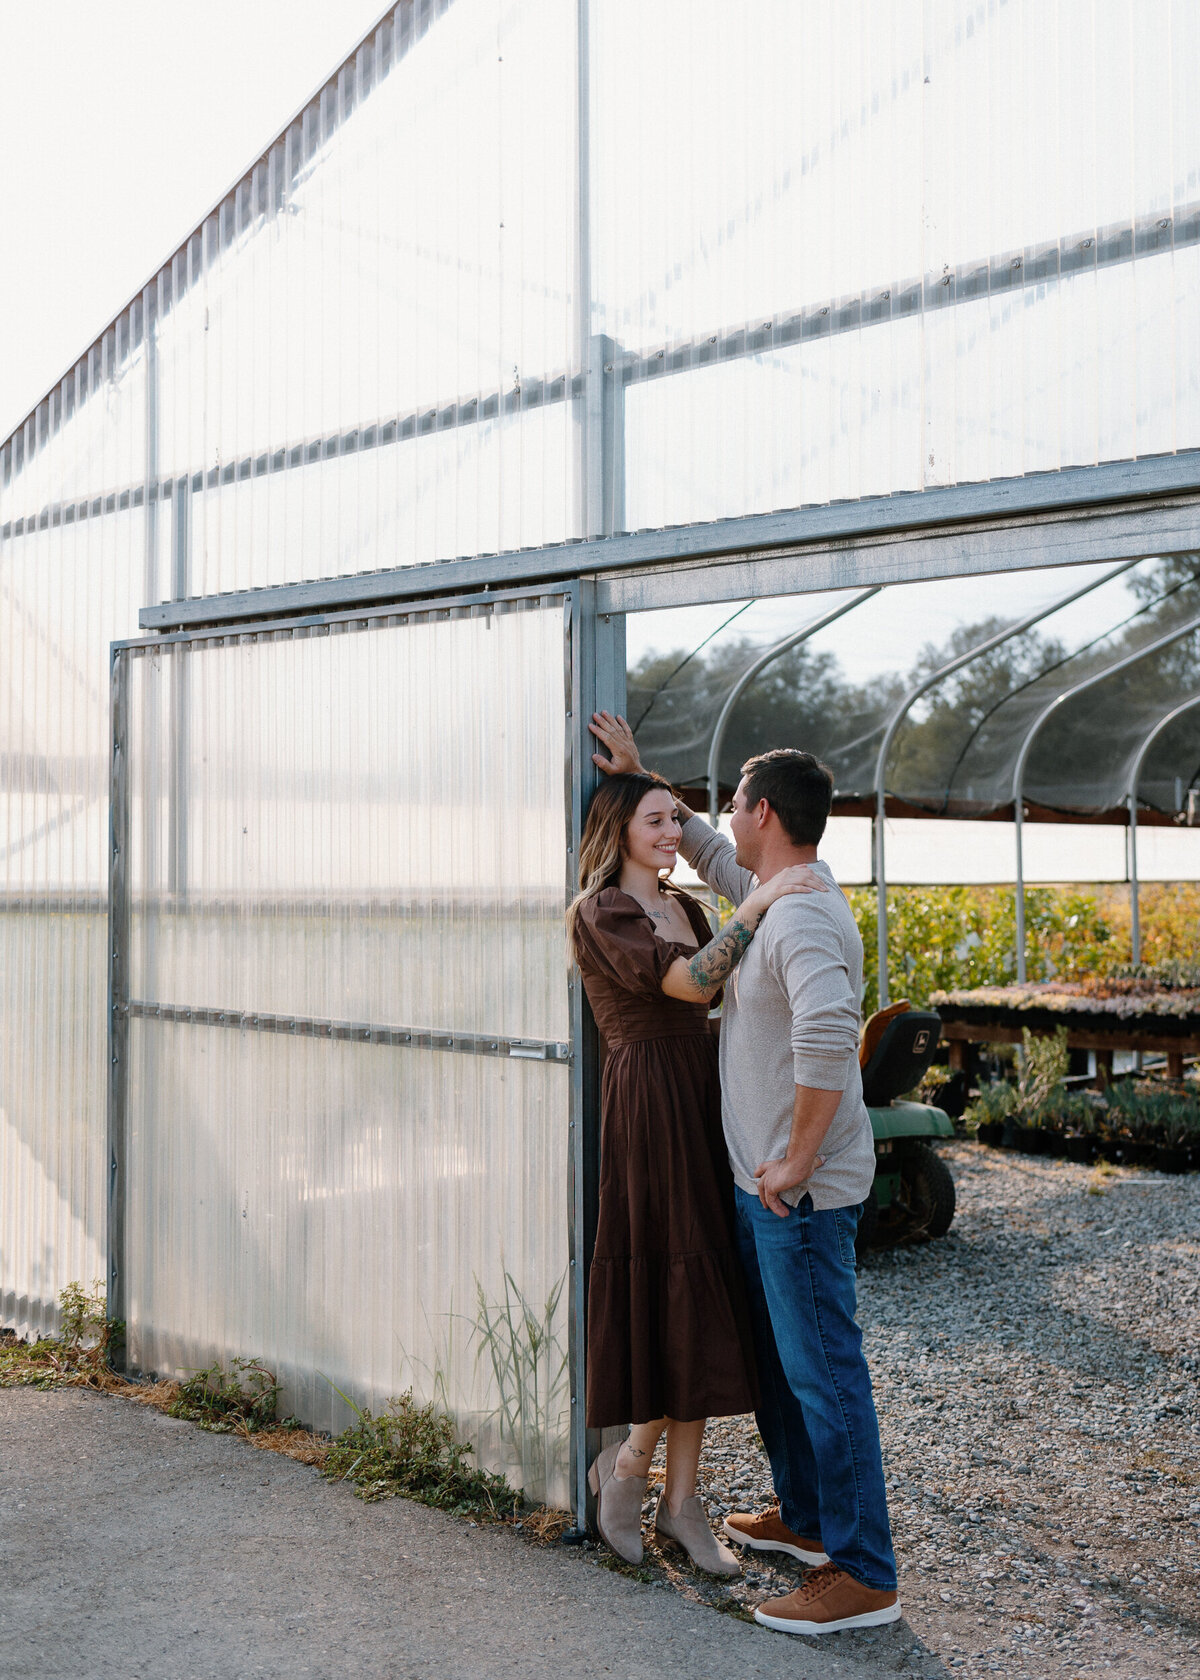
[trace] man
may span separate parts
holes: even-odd
[[[832,775],[811,754],[784,749],[748,760],[732,804],[733,845],[681,804],[682,854],[710,887],[737,906],[755,886],[789,865],[806,864],[828,882],[828,891],[780,899],[768,912],[726,989],[720,1044],[723,1121],[735,1184],[737,1237],[753,1315],[761,1394],[757,1422],[769,1457],[779,1508],[760,1515],[732,1513],[723,1526],[731,1539],[756,1550],[778,1550],[816,1568],[795,1592],[757,1607],[755,1620],[782,1631],[810,1635],[893,1622],[900,1614],[877,1421],[856,1313],[854,1242],[860,1209],[875,1176],[873,1142],[857,1058],[863,950],[849,905],[817,852],[832,803]],[[612,756],[594,761],[611,773],[642,767],[626,720],[599,712],[591,728]]]

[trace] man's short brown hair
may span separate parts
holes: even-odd
[[[742,776],[746,779],[745,796],[747,806],[752,808],[764,799],[775,813],[792,843],[797,846],[816,846],[823,835],[831,808],[834,783],[832,771],[812,754],[798,749],[775,749],[751,758],[742,767]]]

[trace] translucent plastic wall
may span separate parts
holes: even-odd
[[[567,387],[576,363],[575,10],[554,0],[456,0],[448,7],[400,5],[157,277],[158,471],[182,482],[188,565],[164,595],[203,594],[565,540],[576,533],[576,425]]]
[[[105,958],[109,642],[137,633],[137,608],[164,599],[565,539],[579,532],[578,427],[569,389],[579,362],[576,202],[576,32],[574,10],[549,0],[424,0],[395,8],[0,451],[0,1320],[32,1329],[53,1325],[55,1297],[67,1281],[102,1276],[105,1250]]]
[[[626,385],[626,521],[632,530],[1195,448],[1200,430],[1200,119],[1193,86],[1200,53],[1200,12],[1191,0],[1060,0],[1053,5],[947,0],[746,1],[733,13],[715,0],[608,0],[592,6],[592,247],[595,326],[613,340]]]
[[[117,812],[131,844],[125,896],[116,919],[124,1047],[124,1306],[131,1364],[161,1374],[257,1355],[282,1378],[285,1409],[328,1429],[346,1419],[336,1389],[373,1408],[407,1388],[448,1408],[485,1463],[505,1470],[538,1498],[567,1503],[568,1002],[563,920],[567,810],[564,599],[334,624],[132,650],[122,657],[128,778]]]
[[[102,1279],[106,1262],[105,1183],[107,837],[110,764],[108,643],[133,631],[145,596],[148,529],[145,507],[120,506],[116,497],[105,516],[68,524],[46,521],[0,537],[0,1320],[30,1334],[54,1327],[56,1295],[68,1281]],[[26,507],[53,503],[65,485],[123,485],[140,466],[144,440],[145,364],[126,319],[101,342],[4,450],[5,477],[17,461],[22,469],[7,486],[6,510],[17,487]]]

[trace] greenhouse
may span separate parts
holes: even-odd
[[[1081,0],[1048,11],[964,0],[900,9],[870,0],[725,9],[575,0],[407,0],[394,6],[0,449],[0,1012],[0,1310],[22,1330],[50,1329],[64,1284],[103,1276],[135,1372],[175,1373],[219,1359],[261,1356],[281,1378],[287,1410],[321,1429],[406,1388],[444,1404],[481,1455],[537,1498],[584,1511],[584,1303],[598,1170],[598,1037],[565,952],[563,916],[594,771],[586,722],[597,706],[628,712],[646,757],[716,813],[752,749],[803,743],[835,769],[837,818],[873,824],[857,880],[887,885],[894,824],[1005,835],[1004,882],[1066,877],[1037,852],[1039,830],[1121,828],[1120,880],[1196,878],[1200,734],[1200,124],[1192,88],[1200,11],[1174,0],[1108,31]]]

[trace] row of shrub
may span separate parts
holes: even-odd
[[[1067,1032],[1062,1027],[1052,1035],[1033,1036],[1027,1029],[1013,1079],[1001,1078],[983,1086],[963,1117],[967,1130],[984,1143],[1036,1153],[1053,1154],[1084,1162],[1098,1160],[1152,1166],[1164,1171],[1180,1172],[1200,1168],[1200,1084],[1136,1076],[1118,1079],[1102,1091],[1072,1091],[1065,1085],[1068,1065]]]
[[[1015,892],[1009,887],[956,886],[952,887],[900,887],[889,890],[889,965],[892,996],[907,995],[916,1007],[926,1006],[933,992],[1012,984],[1016,978]],[[1030,981],[1078,981],[1127,973],[1131,957],[1129,888],[1123,886],[1027,888],[1025,893],[1027,974]],[[1155,968],[1173,964],[1196,974],[1197,930],[1200,925],[1200,883],[1148,883],[1140,891],[1141,952],[1145,963]],[[864,943],[864,1012],[868,1015],[878,1006],[876,890],[865,887],[847,891]]]

